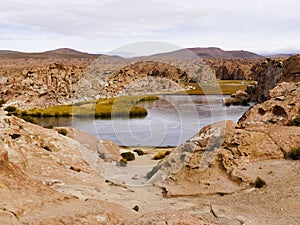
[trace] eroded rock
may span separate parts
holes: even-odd
[[[254,106],[242,116],[238,123],[242,126],[245,127],[249,125],[260,124],[274,124],[287,125],[295,119],[300,117],[300,101],[299,103],[300,95],[300,83],[289,83],[283,82],[278,85],[270,91],[270,95],[271,99],[260,104]]]

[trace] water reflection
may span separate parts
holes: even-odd
[[[120,145],[125,146],[143,146],[156,147],[177,146],[190,138],[203,127],[214,122],[229,119],[236,122],[249,107],[245,106],[237,106],[225,107],[222,103],[224,96],[212,95],[205,96],[201,95],[193,96],[173,95],[160,96],[159,100],[152,102],[144,102],[139,104],[147,109],[148,113],[146,118],[130,119],[113,118],[108,120],[89,118],[57,118],[45,118],[40,121],[42,125],[65,126],[75,127],[98,137],[103,140],[111,140]]]

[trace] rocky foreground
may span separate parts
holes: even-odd
[[[99,155],[103,148],[117,159],[121,149],[111,143],[103,143],[77,130],[70,130],[68,138],[55,131],[28,123],[14,116],[7,116],[2,110],[0,118],[0,156],[0,218],[1,224],[300,224],[300,196],[300,169],[299,161],[290,159],[290,150],[300,147],[300,126],[290,123],[299,117],[300,83],[282,83],[271,91],[271,99],[250,109],[237,124],[230,121],[219,122],[205,127],[191,139],[177,148],[148,173],[148,185],[137,187],[111,181],[99,176],[103,162]],[[283,115],[279,108],[286,109]],[[261,116],[262,109],[266,112]]]
[[[260,66],[270,73],[264,76],[272,77],[273,71],[276,77],[265,86],[264,92],[268,100],[254,106],[236,124],[231,121],[219,122],[205,127],[191,139],[175,149],[164,159],[148,172],[145,184],[141,186],[133,186],[101,176],[104,164],[102,152],[109,153],[111,161],[120,160],[121,148],[110,142],[103,142],[80,131],[68,128],[67,137],[59,133],[59,129],[48,129],[32,124],[13,116],[9,116],[1,109],[0,114],[0,224],[179,224],[300,224],[300,161],[291,155],[292,151],[300,148],[300,110],[299,55],[291,58],[282,65],[273,61],[266,62]],[[35,94],[41,87],[23,84],[28,90],[14,89],[19,82],[3,79],[1,88],[11,84],[11,89],[7,88],[4,95],[11,96],[14,101],[19,98],[28,97],[50,101],[47,94],[39,96]],[[56,104],[60,98],[49,98]],[[41,78],[41,83],[48,79],[46,75]],[[264,69],[256,71],[263,76]],[[35,72],[30,75],[38,77],[39,72]],[[178,70],[178,76],[185,74]],[[51,75],[48,82],[54,81]],[[57,91],[60,97],[63,92]],[[24,93],[35,93],[28,96]],[[20,83],[22,78],[16,77]],[[19,90],[25,91],[17,95]],[[62,66],[54,64],[55,68]],[[119,165],[116,169],[123,169]],[[28,92],[29,88],[34,92]]]

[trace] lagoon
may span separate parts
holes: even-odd
[[[229,96],[217,95],[159,95],[160,100],[139,103],[138,105],[146,108],[148,112],[147,116],[143,118],[137,118],[133,119],[125,118],[100,119],[90,118],[42,118],[38,120],[41,125],[66,126],[77,128],[95,136],[102,140],[110,140],[121,146],[163,147],[174,147],[180,145],[190,138],[205,126],[218,121],[227,120],[232,120],[236,122],[251,106],[233,106],[227,107],[223,105],[223,99]]]

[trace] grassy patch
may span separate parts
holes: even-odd
[[[4,110],[8,112],[14,112],[18,109],[17,108],[13,106],[9,106],[4,109]]]
[[[0,109],[3,105],[4,103],[5,105],[5,101],[2,99],[0,99]]]
[[[266,182],[262,179],[259,177],[257,177],[254,183],[254,187],[256,188],[260,188],[259,189],[265,186],[266,184]]]
[[[95,100],[77,103],[73,105],[65,105],[53,106],[43,109],[44,108],[39,108],[27,110],[17,110],[17,115],[24,115],[34,117],[71,117],[69,116],[84,117],[108,118],[115,117],[127,117],[131,118],[135,117],[145,117],[147,114],[147,110],[142,107],[136,106],[137,103],[143,101],[151,101],[159,99],[157,96],[123,96],[121,97]]]
[[[287,125],[290,126],[300,126],[300,117],[297,117],[293,119],[294,120],[289,121]]]
[[[141,156],[144,155],[144,151],[140,149],[135,149],[134,152],[135,152],[139,155],[137,156]]]
[[[154,155],[153,159],[155,160],[159,160],[164,158],[171,153],[169,152],[171,151],[167,151],[163,152],[159,152]]]
[[[62,128],[63,129],[59,129],[58,132],[60,134],[65,136],[69,133],[68,132],[67,130]]]
[[[127,160],[125,161],[131,161],[135,160],[135,156],[134,153],[130,152],[123,152],[125,153],[121,153],[122,158],[125,159]]]
[[[294,160],[300,160],[300,148],[294,148],[296,149],[292,149],[289,153],[289,157]]]
[[[230,95],[234,93],[238,90],[246,90],[248,85],[253,85],[257,83],[255,81],[237,80],[218,80],[216,85],[216,83],[215,82],[209,83],[200,83],[201,87],[196,83],[192,83],[188,85],[190,86],[194,86],[194,90],[189,90],[185,92],[190,95],[191,95],[218,94]]]

